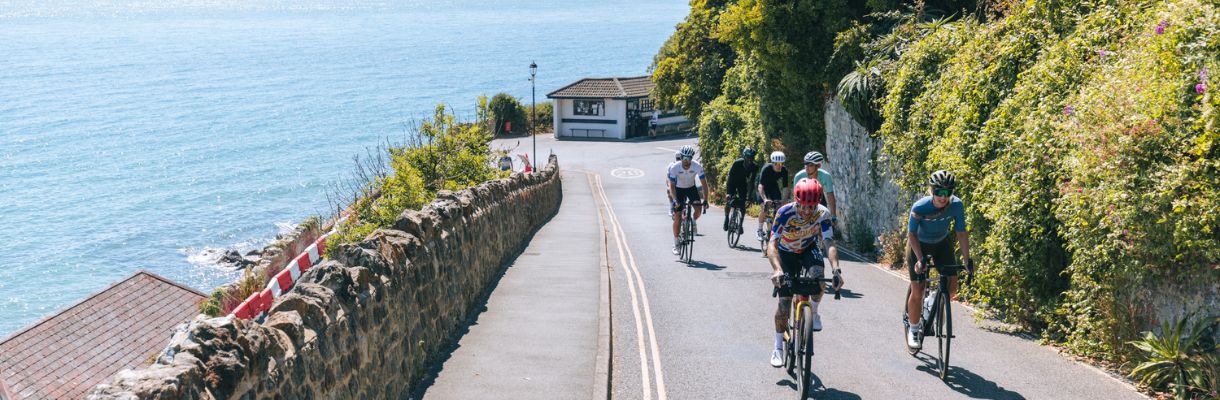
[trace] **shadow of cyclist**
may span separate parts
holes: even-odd
[[[973,398],[1002,400],[1017,399],[1026,399],[1020,394],[1000,387],[994,382],[988,380],[964,368],[950,365],[946,385],[955,391]],[[923,371],[939,379],[939,372],[936,368],[936,359],[929,355],[920,353],[915,356],[925,363],[915,369]]]
[[[816,374],[812,374],[811,390],[808,398],[817,399],[857,400],[862,398],[858,395],[853,393],[826,387]],[[795,391],[799,389],[793,378],[787,378],[776,382],[776,386],[785,386]]]
[[[690,268],[700,268],[711,271],[717,271],[722,270],[728,268],[717,264],[709,263],[704,261],[692,260],[687,266]]]

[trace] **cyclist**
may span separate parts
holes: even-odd
[[[695,186],[698,181],[703,191],[707,192],[707,185],[701,165],[693,160],[695,150],[693,146],[687,145],[681,148],[680,153],[683,160],[671,164],[668,169],[669,187],[673,201],[670,205],[674,215],[672,229],[674,240],[673,254],[678,254],[678,246],[680,242],[680,224],[682,216],[681,209],[688,202],[692,205],[701,205],[701,199],[706,198],[706,193],[700,194],[700,188]],[[704,207],[694,207],[694,217],[697,222]],[[697,225],[694,233],[697,233]]]
[[[766,206],[766,201],[779,202],[783,200],[783,193],[782,189],[786,187],[789,175],[788,171],[784,165],[785,159],[784,153],[780,151],[775,151],[770,154],[770,163],[763,166],[759,173],[758,179],[757,190],[760,200],[760,204],[765,205],[758,215],[758,223],[757,236],[759,241],[763,240],[765,235],[762,226],[767,217]]]
[[[831,174],[827,171],[821,168],[824,161],[824,156],[819,152],[815,151],[811,151],[804,156],[804,168],[796,174],[793,180],[793,184],[811,176],[816,173],[816,178],[823,187],[825,194],[823,204],[828,206],[831,214],[832,223],[837,222],[837,210],[834,192],[833,180]]]
[[[674,161],[667,165],[666,169],[668,174],[669,168],[671,168],[675,163],[679,163],[682,159],[682,154],[680,150],[674,152]],[[669,189],[669,180],[667,176],[664,180],[665,190],[668,200],[668,204],[672,204],[674,200],[671,193]],[[668,207],[668,212],[670,217],[674,216],[672,207]]]
[[[912,349],[921,349],[921,341],[919,336],[922,332],[921,312],[920,308],[927,277],[923,261],[924,255],[930,254],[937,265],[957,264],[954,254],[953,244],[949,239],[949,224],[953,224],[956,235],[957,243],[966,262],[967,273],[973,273],[974,266],[970,254],[969,239],[964,214],[964,204],[959,198],[952,195],[957,183],[955,177],[950,171],[940,170],[931,174],[929,181],[930,195],[920,199],[913,204],[908,221],[908,249],[906,262],[909,272],[911,293],[907,300],[907,314],[910,321],[907,337],[907,346]],[[949,278],[950,298],[956,298],[957,276]]]
[[[750,182],[754,182],[758,169],[754,161],[756,153],[754,149],[747,147],[741,151],[741,157],[734,161],[729,170],[726,181],[726,210],[723,230],[728,231],[730,209],[737,208],[744,214],[746,209],[750,191]],[[742,227],[738,226],[738,232],[740,235]]]
[[[768,243],[769,249],[768,256],[773,272],[771,281],[779,290],[779,302],[775,317],[775,348],[771,356],[771,366],[782,367],[783,334],[786,330],[793,295],[790,288],[781,285],[784,275],[795,276],[804,269],[811,269],[818,278],[822,278],[825,265],[817,246],[820,238],[827,249],[834,276],[839,278],[834,288],[840,288],[843,284],[836,247],[833,243],[833,233],[828,209],[820,204],[823,194],[821,185],[815,180],[804,179],[796,184],[794,192],[795,201],[780,208],[775,221],[772,238]],[[818,308],[822,295],[819,291],[811,300],[813,315],[812,329],[819,332],[822,328]]]

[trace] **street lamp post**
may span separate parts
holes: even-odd
[[[533,164],[533,170],[537,170],[536,160],[538,156],[537,154],[536,139],[536,119],[535,80],[537,65],[532,60],[529,69],[530,67],[531,95],[531,137],[533,144],[533,157],[531,161]]]

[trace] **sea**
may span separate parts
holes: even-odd
[[[385,143],[399,143],[411,135],[410,126],[444,104],[461,118],[473,118],[477,95],[503,92],[531,102],[530,62],[537,63],[536,99],[583,77],[648,75],[652,57],[689,11],[686,0],[578,0],[566,1],[484,0],[407,1],[131,0],[0,0],[0,230],[0,338],[74,304],[142,269],[206,292],[237,278],[240,272],[218,264],[219,249],[252,250],[263,246],[311,215],[327,215],[333,203],[327,196],[354,175],[355,159]]]

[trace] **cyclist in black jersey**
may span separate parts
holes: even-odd
[[[776,151],[770,154],[770,163],[763,166],[759,173],[758,179],[757,190],[760,200],[760,204],[764,204],[768,201],[779,203],[785,198],[783,190],[788,186],[789,176],[788,170],[783,164],[785,160],[784,152]],[[757,232],[758,240],[763,240],[765,234],[762,226],[767,216],[765,212],[760,212],[758,219],[758,228]]]
[[[726,209],[723,230],[727,231],[731,208],[738,208],[744,214],[750,198],[751,188],[759,167],[754,163],[755,152],[751,147],[747,147],[741,151],[741,157],[734,161],[729,170],[726,181]]]

